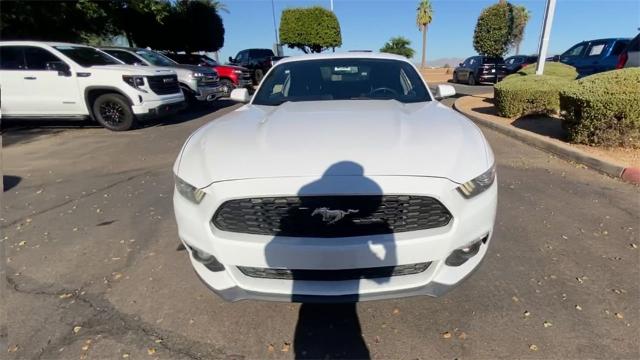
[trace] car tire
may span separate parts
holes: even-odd
[[[101,95],[96,98],[92,105],[93,114],[95,119],[104,127],[113,131],[125,131],[136,127],[137,122],[130,105],[126,98],[119,94],[111,93]]]
[[[468,77],[467,84],[471,86],[472,86],[476,85],[476,81],[475,77],[473,73],[470,73]]]
[[[223,89],[223,97],[230,97],[230,94],[233,89],[235,89],[235,86],[231,80],[227,79],[221,79],[220,81],[220,85]]]
[[[262,70],[261,69],[257,69],[256,71],[255,69],[255,76],[254,74],[255,80],[256,85],[259,85],[264,75]]]
[[[459,81],[457,75],[458,74],[454,72],[452,78],[452,82],[454,83],[458,83]]]
[[[194,95],[192,91],[184,86],[180,86],[180,88],[185,100],[185,103],[189,106],[193,105],[195,104],[197,100]]]

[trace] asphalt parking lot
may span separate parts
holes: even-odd
[[[6,260],[7,289],[5,293],[8,355],[17,359],[117,359],[268,359],[300,357],[327,358],[400,358],[404,359],[461,358],[640,358],[640,248],[640,193],[636,187],[562,160],[484,128],[498,160],[499,209],[492,247],[481,268],[465,283],[442,298],[412,298],[347,305],[307,305],[245,301],[226,304],[200,284],[178,242],[171,201],[173,187],[172,164],[186,137],[200,126],[238,107],[224,102],[216,107],[202,108],[122,134],[78,123],[44,122],[35,127],[21,123],[4,123],[2,158],[4,187],[1,224]],[[457,86],[459,91],[469,93],[469,88]],[[471,91],[485,91],[478,86]]]

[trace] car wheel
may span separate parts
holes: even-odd
[[[458,83],[459,81],[457,75],[458,74],[454,72],[452,78],[452,82],[454,83]]]
[[[256,71],[255,69],[255,79],[256,85],[259,85],[264,75],[262,70],[261,69],[257,69]]]
[[[232,81],[228,79],[221,79],[220,82],[220,86],[222,87],[223,91],[223,97],[229,97],[231,92],[235,87]]]
[[[195,96],[191,90],[182,86],[180,88],[183,95],[185,99],[185,102],[190,106],[196,103],[196,99]]]
[[[136,120],[131,108],[126,98],[120,94],[108,93],[99,96],[94,102],[92,106],[94,117],[101,125],[110,130],[115,131],[125,131],[134,128],[136,125]]]
[[[468,85],[472,86],[476,85],[476,81],[475,77],[473,73],[470,73],[468,76],[468,82],[467,80]]]

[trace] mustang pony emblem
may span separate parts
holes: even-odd
[[[318,214],[322,215],[322,221],[329,224],[333,224],[343,219],[346,215],[351,214],[358,213],[359,210],[348,209],[347,211],[339,210],[333,210],[326,207],[320,207],[322,208],[317,208],[312,212],[311,216]]]

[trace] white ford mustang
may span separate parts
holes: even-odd
[[[440,296],[471,274],[485,256],[494,226],[497,201],[496,175],[493,152],[479,129],[469,120],[435,100],[413,64],[401,57],[387,54],[349,53],[292,57],[280,60],[266,75],[252,99],[246,89],[235,89],[231,99],[249,103],[199,129],[188,138],[174,165],[176,186],[173,200],[180,239],[187,249],[195,271],[208,287],[227,300],[256,299],[307,302],[345,302],[419,295]],[[439,85],[438,96],[453,95],[453,87]]]

